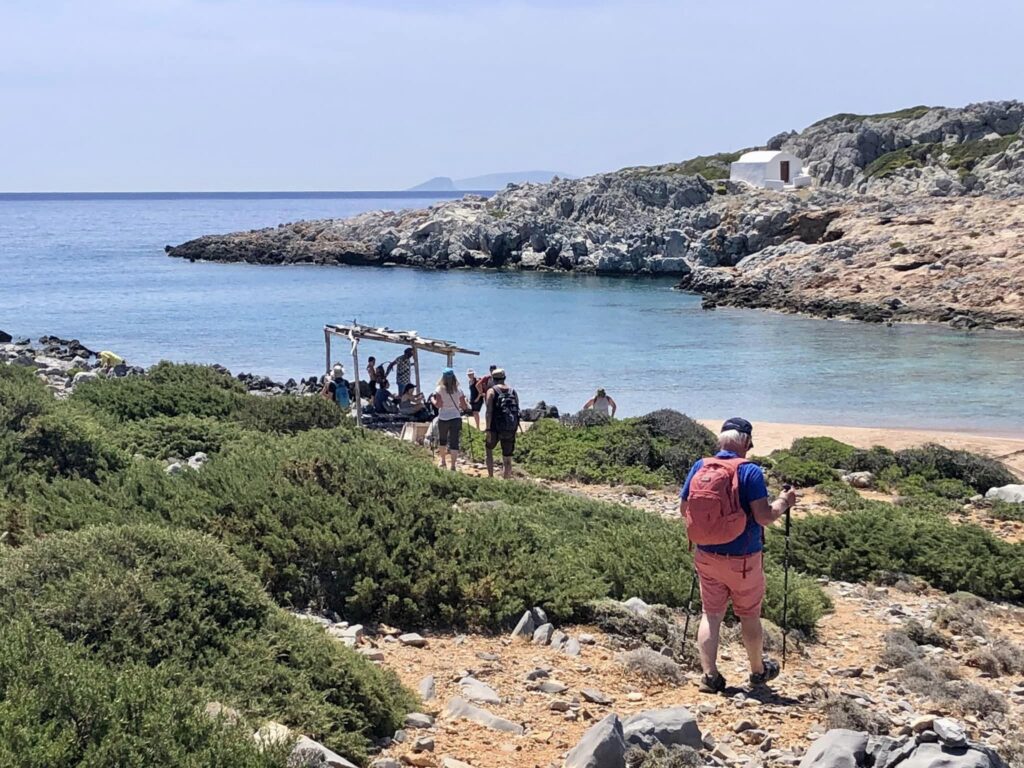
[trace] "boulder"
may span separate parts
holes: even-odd
[[[288,766],[329,766],[333,768],[358,768],[355,764],[306,736],[300,736],[289,756]]]
[[[585,688],[580,690],[580,693],[583,699],[588,702],[604,706],[612,705],[612,699],[596,689],[589,688]]]
[[[199,470],[208,462],[209,458],[207,454],[203,452],[197,452],[188,459],[187,463],[190,468],[194,470]]]
[[[425,647],[427,644],[427,640],[417,633],[406,633],[398,636],[398,641],[403,645],[419,648]]]
[[[627,745],[624,736],[623,724],[617,715],[609,714],[585,732],[581,740],[568,754],[564,763],[564,768],[624,768]]]
[[[1005,486],[990,488],[985,495],[985,499],[998,500],[1011,503],[1024,503],[1024,484],[1011,484]]]
[[[519,637],[532,638],[535,628],[533,614],[531,611],[525,611],[510,635],[514,638]]]
[[[657,743],[667,745],[686,745],[698,750],[702,748],[702,736],[695,718],[688,709],[681,707],[644,711],[627,718],[623,723],[623,732],[627,743],[649,750]]]
[[[942,743],[948,746],[954,747],[958,747],[966,745],[967,741],[966,731],[960,723],[948,718],[937,718],[934,722],[932,727]]]
[[[432,701],[436,696],[436,685],[434,675],[427,675],[418,683],[418,691],[420,696],[423,701]]]
[[[551,640],[552,635],[554,631],[554,626],[550,623],[546,623],[536,628],[533,634],[533,643],[539,645],[547,645]]]
[[[531,611],[536,628],[550,622],[545,611],[540,607],[535,607]],[[535,406],[538,410],[543,411],[546,418],[547,406],[542,400]]]
[[[868,471],[860,471],[842,475],[842,481],[847,484],[855,488],[870,488],[874,486],[875,480],[874,474]]]
[[[465,697],[469,700],[479,703],[494,704],[500,704],[502,701],[494,689],[473,677],[468,676],[461,679],[459,684]]]
[[[523,726],[500,717],[472,704],[460,697],[453,697],[448,703],[445,711],[449,717],[457,719],[466,719],[492,729],[521,736],[525,731]]]
[[[623,602],[623,605],[628,609],[637,615],[644,616],[650,611],[651,606],[638,597],[632,597]]]
[[[434,718],[428,714],[422,713],[410,713],[405,716],[403,724],[405,728],[429,728],[434,726]]]
[[[257,745],[262,750],[286,743],[295,738],[291,730],[283,724],[272,721],[268,721],[253,734],[253,738]]]
[[[579,656],[581,652],[581,646],[578,640],[574,638],[569,638],[564,644],[561,649],[561,652],[570,656]]]
[[[13,337],[8,333],[0,329],[0,343],[9,343],[13,341]]]
[[[818,768],[858,768],[864,765],[868,744],[868,734],[845,729],[831,729],[813,743],[800,763],[800,768],[810,768],[814,765]]]
[[[951,747],[939,742],[921,744],[903,761],[898,764],[899,768],[1005,768],[1005,764],[992,750],[963,747]]]
[[[82,382],[96,379],[100,376],[94,371],[79,371],[74,376],[72,380],[72,386],[76,386]]]

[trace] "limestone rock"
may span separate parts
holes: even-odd
[[[592,688],[584,688],[579,692],[584,700],[598,705],[607,706],[613,703],[611,699],[600,691]]]
[[[498,731],[521,735],[525,732],[523,726],[500,717],[472,704],[460,697],[454,697],[447,703],[446,714],[451,718],[463,718]]]
[[[466,676],[459,681],[459,685],[462,690],[464,696],[469,700],[477,703],[492,704],[500,704],[501,700],[497,693],[494,689],[477,679],[471,676]]]
[[[253,739],[261,749],[266,749],[274,746],[292,741],[295,737],[291,730],[283,724],[272,721],[268,721],[257,730],[253,735]]]
[[[436,696],[436,683],[433,675],[427,675],[418,683],[418,691],[421,698],[424,702],[433,700]]]
[[[300,736],[289,756],[288,766],[329,766],[333,768],[358,768],[355,764],[306,736]]]
[[[581,740],[568,754],[564,763],[564,768],[625,768],[625,754],[627,746],[624,736],[623,724],[617,715],[609,714],[585,732]]]
[[[648,749],[659,743],[666,745],[685,745],[699,750],[702,745],[701,732],[694,717],[689,710],[683,707],[675,707],[664,709],[643,711],[628,718],[623,722],[623,733],[627,742]]]
[[[422,713],[410,713],[405,716],[403,724],[405,728],[431,728],[434,724],[434,718],[429,715]]]
[[[550,623],[545,623],[536,628],[533,634],[532,642],[537,645],[546,645],[550,642],[554,629],[553,625]]]
[[[989,489],[985,495],[985,498],[998,500],[1011,503],[1024,503],[1024,484],[1012,484]]]
[[[844,729],[834,729],[827,732],[813,743],[800,763],[800,768],[859,768],[864,765],[868,744],[868,734]]]
[[[940,741],[947,746],[956,747],[964,746],[967,742],[967,735],[962,725],[955,721],[947,718],[937,718],[934,722],[932,728],[938,736]]]
[[[527,611],[522,616],[517,624],[511,633],[511,637],[515,638],[519,637],[532,638],[535,628],[533,615],[531,611]]]
[[[407,633],[399,636],[398,641],[403,645],[419,648],[426,647],[428,643],[427,640],[417,633]]]

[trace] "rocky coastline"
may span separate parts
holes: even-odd
[[[780,194],[725,180],[730,154],[543,184],[511,185],[488,199],[475,194],[420,210],[371,212],[346,219],[294,222],[260,230],[205,236],[165,249],[170,257],[223,262],[410,267],[443,270],[458,269],[528,270],[613,275],[678,277],[681,288],[704,295],[706,306],[729,305],[879,322],[939,322],[966,329],[981,327],[1024,328],[1024,217],[1018,204],[1024,192],[1024,102],[988,102],[955,109],[919,107],[885,115],[835,115],[796,133],[781,134],[766,142],[769,148],[791,151],[806,159],[815,188]]]

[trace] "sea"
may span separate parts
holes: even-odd
[[[670,407],[700,418],[744,417],[764,421],[957,430],[1004,435],[1024,436],[1024,335],[1007,332],[966,332],[928,325],[883,326],[728,308],[703,311],[699,298],[673,289],[673,280],[485,271],[434,272],[400,268],[286,266],[197,263],[166,257],[163,248],[205,234],[260,228],[298,220],[349,216],[369,210],[426,207],[449,197],[443,193],[0,194],[0,328],[17,337],[49,334],[78,339],[90,348],[115,351],[134,364],[149,365],[162,360],[223,364],[235,372],[256,372],[280,380],[324,373],[324,324],[355,321],[450,340],[480,353],[456,358],[457,373],[501,365],[526,406],[542,400],[565,411],[576,410],[601,386],[618,402],[620,415],[635,415]],[[389,360],[402,351],[391,345],[362,343],[359,355]],[[427,354],[421,363],[428,384],[440,374],[444,358]],[[348,358],[347,343],[335,343],[335,354]]]

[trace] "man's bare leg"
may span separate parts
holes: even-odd
[[[717,656],[720,640],[720,629],[725,614],[711,614],[703,613],[697,635],[697,644],[703,673],[709,677],[716,677],[718,673],[717,664]]]
[[[760,674],[764,673],[763,656],[763,627],[759,616],[740,617],[742,639],[749,659],[752,674]]]

